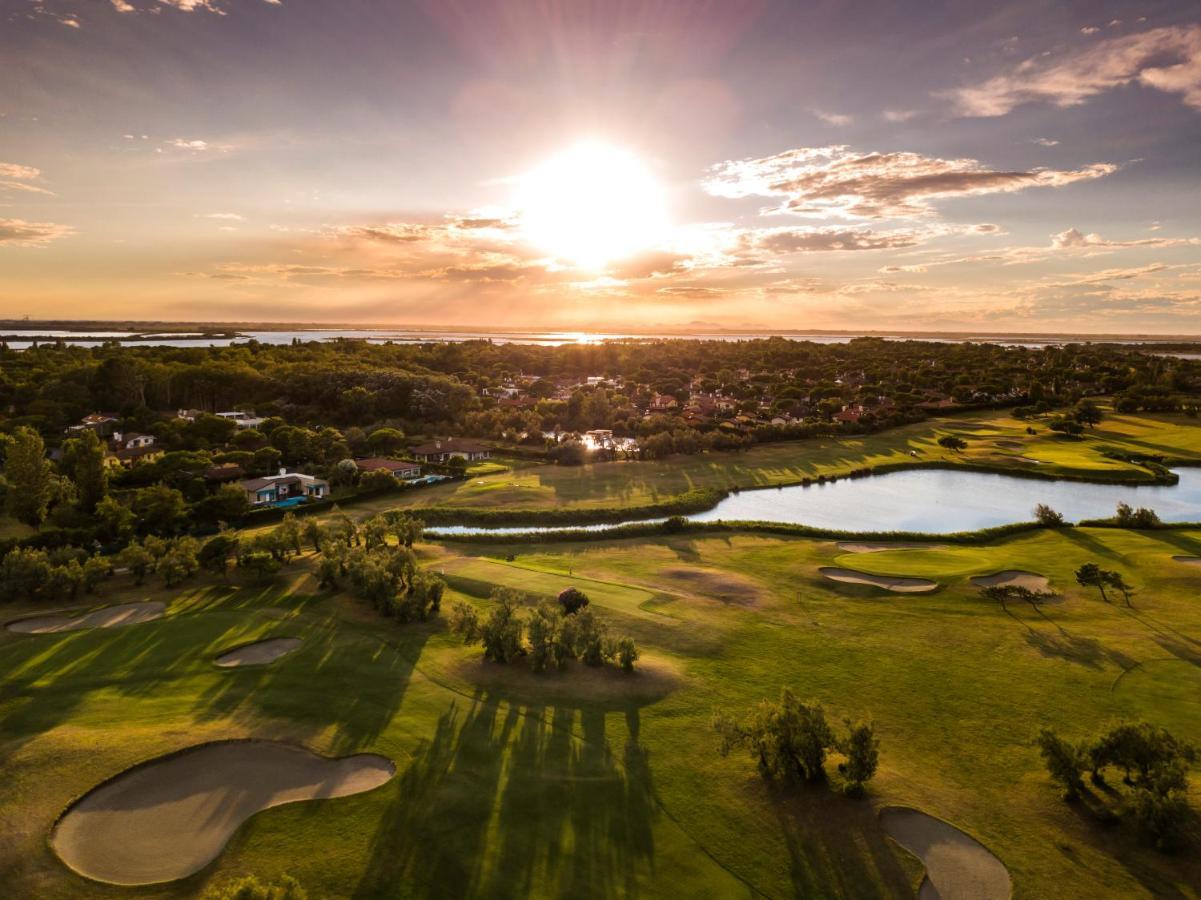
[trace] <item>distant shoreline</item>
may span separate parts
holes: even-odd
[[[1113,333],[901,330],[823,329],[740,329],[713,327],[644,328],[632,329],[491,327],[487,329],[394,324],[287,322],[199,322],[136,320],[32,320],[0,319],[0,340],[37,340],[41,341],[103,339],[133,342],[172,336],[221,339],[248,337],[245,332],[310,332],[389,333],[401,338],[462,339],[466,336],[510,338],[520,336],[563,339],[577,336],[599,340],[676,338],[680,339],[723,338],[765,339],[775,336],[790,338],[838,338],[871,337],[920,340],[1051,343],[1096,343],[1201,345],[1201,335],[1129,334]]]

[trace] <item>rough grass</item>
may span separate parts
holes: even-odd
[[[634,634],[645,655],[648,677],[574,671],[546,677],[483,663],[435,623],[398,627],[344,596],[318,596],[299,562],[274,586],[204,584],[170,594],[155,588],[110,592],[105,601],[170,599],[164,619],[123,629],[42,636],[0,635],[0,880],[15,897],[128,896],[81,880],[58,862],[45,841],[50,824],[73,797],[135,762],[206,740],[249,735],[302,741],[322,753],[379,752],[397,762],[398,777],[379,791],[331,802],[269,810],[251,819],[212,866],[180,884],[137,892],[140,897],[185,897],[244,872],[295,874],[315,896],[796,896],[891,897],[911,893],[921,877],[917,864],[882,833],[875,812],[883,806],[912,806],[954,823],[982,840],[1010,868],[1017,897],[1195,896],[1201,881],[1201,845],[1195,832],[1187,852],[1168,857],[1142,845],[1124,827],[1106,829],[1062,801],[1046,777],[1031,739],[1043,724],[1080,738],[1123,716],[1142,716],[1201,742],[1197,671],[1201,671],[1201,616],[1194,568],[1170,562],[1173,555],[1201,555],[1201,532],[1074,528],[1024,533],[989,544],[850,555],[828,540],[728,533],[473,550],[450,544],[421,547],[426,565],[470,571],[481,583],[535,584],[548,594],[574,582],[618,629]],[[719,756],[708,724],[714,707],[739,710],[785,686],[824,704],[831,719],[872,717],[882,739],[882,767],[865,800],[849,800],[822,788],[782,794],[763,785],[746,755]],[[1044,573],[1063,592],[1063,602],[1041,610],[985,602],[969,578],[1007,568]],[[940,581],[937,594],[897,596],[847,591],[820,578],[819,567],[840,564]],[[222,672],[210,660],[221,649],[285,631],[305,644],[270,667]],[[756,606],[694,601],[672,572],[684,569],[752,581],[760,590]],[[1131,610],[1075,586],[1071,571],[1088,559],[1120,571],[1138,588]],[[446,598],[487,604],[473,585]],[[639,598],[664,597],[650,612]]]

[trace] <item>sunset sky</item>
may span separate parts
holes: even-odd
[[[551,328],[924,329],[1201,334],[1201,6],[1194,2],[776,2],[577,0],[0,0],[0,316],[238,321],[308,321]]]

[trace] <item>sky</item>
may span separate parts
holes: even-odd
[[[555,329],[879,329],[1201,335],[1201,5],[1194,2],[887,2],[767,0],[0,0],[0,317],[238,322],[261,321]]]

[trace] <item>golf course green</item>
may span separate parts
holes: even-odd
[[[331,759],[369,753],[393,763],[397,775],[368,791],[266,808],[240,826],[211,863],[181,880],[136,889],[139,897],[188,897],[249,872],[268,879],[288,872],[319,897],[578,896],[912,896],[924,878],[923,864],[881,826],[880,810],[902,806],[949,823],[1002,862],[1018,897],[1194,896],[1201,881],[1201,854],[1160,854],[1124,826],[1106,828],[1061,800],[1032,743],[1041,725],[1085,737],[1120,719],[1145,719],[1201,743],[1197,698],[1201,625],[1196,568],[1172,558],[1201,555],[1201,530],[1041,529],[986,544],[848,548],[832,541],[733,532],[526,546],[420,543],[421,565],[446,576],[448,596],[486,609],[494,585],[545,598],[572,584],[588,594],[598,615],[636,640],[641,654],[635,674],[580,667],[536,676],[523,665],[495,666],[447,632],[444,618],[401,626],[346,595],[319,591],[306,554],[269,582],[213,578],[173,590],[117,584],[93,604],[165,601],[164,617],[121,627],[38,634],[0,631],[0,834],[0,880],[20,897],[130,896],[130,889],[89,880],[62,862],[49,839],[60,816],[93,789],[136,765],[208,742],[252,737],[293,745]],[[710,722],[715,709],[741,711],[783,688],[824,705],[831,720],[871,718],[880,738],[880,770],[861,799],[825,788],[774,789],[760,779],[747,755],[720,756]],[[1060,600],[1040,607],[986,601],[972,579],[1014,572],[1045,576]],[[1120,571],[1135,588],[1130,606],[1077,586],[1071,573],[1086,560]],[[216,655],[283,634],[302,643],[267,666],[214,667]],[[828,567],[937,582],[937,592],[900,594],[822,576]],[[5,620],[35,614],[29,607],[8,609]]]

